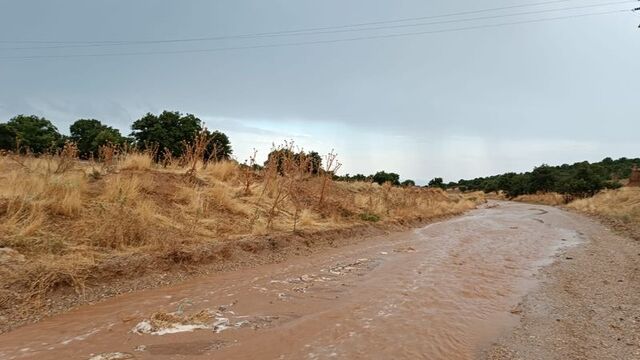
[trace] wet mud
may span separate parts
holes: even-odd
[[[6,359],[252,359],[472,359],[497,338],[518,324],[518,303],[536,284],[536,277],[541,267],[551,263],[559,250],[585,240],[573,215],[554,208],[506,202],[492,202],[486,206],[459,217],[411,231],[389,235],[307,256],[294,257],[285,262],[190,280],[179,285],[122,295],[97,304],[82,306],[69,312],[0,335],[0,359]]]

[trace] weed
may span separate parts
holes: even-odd
[[[364,221],[372,222],[376,222],[380,221],[380,216],[378,216],[378,215],[366,212],[359,214],[360,219]]]

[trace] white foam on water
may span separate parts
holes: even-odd
[[[82,341],[89,337],[90,336],[100,331],[98,329],[94,329],[89,332],[72,338],[67,339],[61,342],[61,344],[66,345],[74,341]]]
[[[133,358],[130,354],[118,352],[113,352],[109,353],[105,353],[96,355],[88,359],[90,360],[118,360],[133,359]]]
[[[199,325],[193,324],[186,324],[188,325],[180,324],[175,324],[170,327],[162,329],[156,331],[151,333],[153,335],[157,335],[161,336],[163,335],[184,332],[191,332],[195,330],[203,329],[207,329],[210,327],[206,325],[197,324]]]

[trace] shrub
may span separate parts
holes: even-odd
[[[360,219],[364,221],[372,222],[376,222],[380,221],[380,216],[377,215],[372,213],[364,212],[359,215]]]

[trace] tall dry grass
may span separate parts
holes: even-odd
[[[80,289],[93,270],[116,257],[126,257],[136,254],[161,257],[179,253],[185,247],[258,234],[337,229],[368,223],[393,223],[459,213],[472,208],[485,199],[480,195],[448,194],[444,191],[422,188],[402,188],[370,183],[335,183],[331,175],[339,166],[334,154],[330,166],[314,173],[307,159],[288,155],[279,163],[274,159],[262,170],[256,170],[253,159],[248,166],[229,160],[206,164],[198,160],[198,149],[193,149],[191,158],[186,161],[168,161],[161,166],[156,165],[152,152],[122,152],[107,148],[101,149],[99,162],[77,160],[72,148],[58,154],[40,157],[5,155],[0,156],[0,247],[9,247],[25,255],[28,260],[14,271],[0,276],[0,288],[37,283],[31,294],[39,294],[64,285]],[[293,149],[292,144],[286,144],[279,149]]]
[[[555,206],[567,204],[567,199],[561,194],[553,192],[544,192],[546,193],[527,194],[518,196],[512,200],[515,201],[545,205]]]
[[[576,200],[567,205],[568,207],[576,210],[591,214],[604,216],[622,221],[631,224],[640,224],[640,187],[621,187],[623,188],[612,190],[604,190],[590,198]]]

